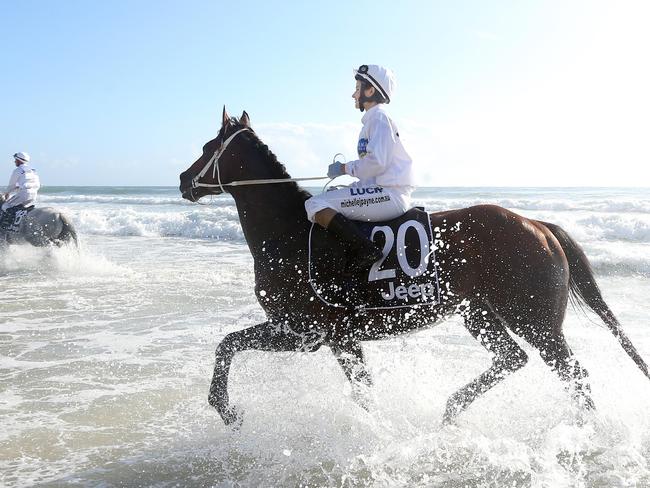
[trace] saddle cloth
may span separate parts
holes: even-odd
[[[364,272],[350,277],[344,265],[349,258],[349,251],[342,242],[320,226],[313,223],[310,231],[309,246],[309,278],[314,292],[320,300],[330,306],[370,310],[397,308],[439,304],[440,298],[437,263],[435,257],[434,243],[428,214],[419,208],[413,208],[394,220],[383,222],[354,222],[382,251],[383,257]]]
[[[24,208],[21,204],[3,211],[0,219],[0,229],[9,232],[17,233],[20,228],[21,221],[30,211],[34,209],[33,205]]]

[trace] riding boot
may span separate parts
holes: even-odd
[[[376,247],[374,243],[364,236],[357,226],[340,213],[337,213],[330,222],[327,229],[340,239],[345,242],[351,247],[352,255],[347,267],[348,271],[352,273],[357,273],[366,270],[375,262],[382,258],[382,251]]]
[[[8,222],[9,218],[9,212],[5,210],[0,209],[0,230],[5,230],[9,227],[10,223]]]

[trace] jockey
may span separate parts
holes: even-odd
[[[395,84],[393,71],[377,65],[363,65],[355,70],[356,89],[353,96],[356,108],[365,113],[362,118],[362,127],[358,142],[358,159],[344,164],[337,161],[329,165],[327,176],[333,178],[346,174],[358,178],[351,186],[332,190],[310,198],[304,203],[308,219],[326,228],[351,246],[355,255],[350,266],[350,271],[361,271],[382,257],[382,252],[348,219],[370,222],[393,219],[405,213],[410,207],[410,196],[414,188],[411,166],[412,160],[402,145],[397,127],[386,111],[385,104],[390,103]]]
[[[6,192],[4,195],[4,202],[1,207],[0,218],[1,223],[4,219],[5,214],[10,209],[15,208],[26,207],[32,204],[36,201],[38,191],[40,187],[40,182],[37,172],[29,165],[30,157],[27,153],[19,152],[13,155],[16,169],[12,172]]]

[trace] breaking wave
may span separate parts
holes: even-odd
[[[418,190],[414,195],[414,204],[424,207],[431,212],[488,203],[502,206],[527,217],[555,223],[562,227],[583,246],[597,272],[601,274],[633,274],[650,275],[650,192],[643,190],[627,191],[582,191],[563,196],[563,189],[542,191],[539,198],[530,197],[536,192],[517,190],[448,190],[431,188]],[[208,201],[209,205],[200,206],[184,201],[175,188],[164,188],[156,191],[139,189],[77,191],[46,193],[41,199],[41,204],[58,207],[71,216],[81,236],[86,235],[159,237],[221,240],[243,245],[244,237],[234,202],[230,196],[215,197]]]

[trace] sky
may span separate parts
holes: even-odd
[[[395,71],[398,87],[388,108],[399,129],[401,138],[414,163],[419,186],[650,186],[650,3],[646,0],[590,0],[400,1],[368,0],[315,2],[295,1],[77,1],[0,0],[0,60],[4,71],[1,78],[0,155],[8,181],[15,151],[29,152],[45,186],[90,185],[177,186],[179,174],[199,156],[203,144],[218,133],[223,105],[233,116],[248,111],[254,129],[294,177],[324,176],[335,152],[354,160],[361,115],[351,97],[354,87],[353,69],[361,64],[381,64]]]

